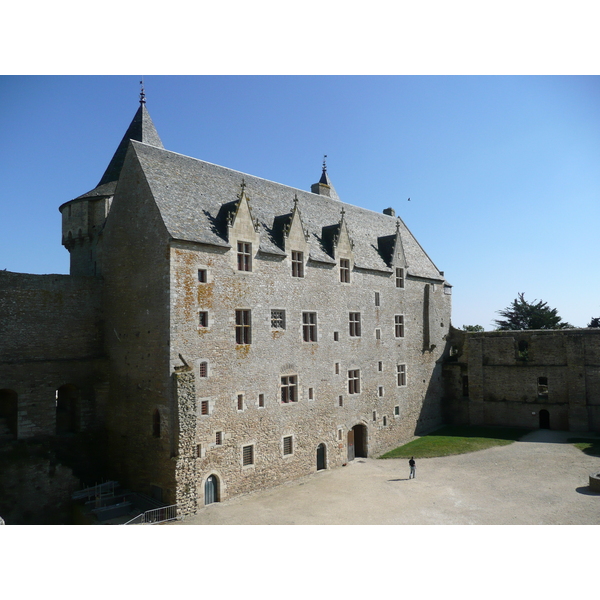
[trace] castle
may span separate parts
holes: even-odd
[[[0,272],[0,514],[6,518],[18,503],[23,523],[60,508],[65,513],[71,494],[83,483],[110,478],[166,504],[175,504],[180,514],[191,513],[208,504],[343,465],[358,457],[377,456],[447,422],[600,431],[600,330],[464,333],[451,328],[451,286],[391,207],[381,214],[341,202],[324,166],[319,180],[307,192],[165,150],[141,96],[140,106],[96,188],[62,205],[62,242],[70,254],[70,275],[35,275]]]
[[[0,351],[0,434],[5,439],[88,439],[95,434],[93,463],[102,474],[190,513],[209,503],[343,465],[356,457],[377,455],[441,424],[442,359],[450,326],[451,287],[392,208],[380,214],[341,202],[324,165],[319,181],[303,191],[165,150],[141,97],[140,106],[97,187],[62,205],[62,242],[70,253],[70,275],[0,274],[3,341]]]

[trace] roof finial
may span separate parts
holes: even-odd
[[[145,104],[146,102],[145,98],[145,94],[143,82],[143,77],[142,80],[140,82],[141,89],[140,96],[140,104]]]
[[[324,155],[323,160],[323,172],[325,173],[327,171],[326,162],[327,155]]]

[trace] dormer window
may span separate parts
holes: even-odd
[[[292,267],[292,276],[302,278],[304,277],[304,271],[303,252],[297,251],[292,251],[291,255]]]
[[[252,270],[252,244],[247,242],[237,242],[237,262],[239,271],[246,271],[248,272]]]
[[[350,283],[350,259],[340,259],[340,281],[344,283]]]

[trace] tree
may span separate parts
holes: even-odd
[[[600,317],[595,317],[597,318],[592,318],[590,322],[587,326],[589,328],[600,328]]]
[[[557,314],[557,309],[551,309],[546,302],[540,301],[527,302],[524,298],[524,293],[519,293],[518,298],[514,300],[510,306],[503,310],[497,311],[504,319],[498,319],[494,321],[499,330],[549,329],[557,329],[574,328],[571,324],[563,321]]]
[[[480,325],[463,325],[462,328],[464,331],[471,332],[482,332],[484,331],[484,327]]]

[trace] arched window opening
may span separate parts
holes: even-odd
[[[161,418],[159,410],[155,409],[153,413],[152,420],[152,432],[154,437],[160,438],[161,434]]]
[[[79,418],[79,394],[76,386],[68,384],[60,387],[56,392],[56,435],[72,434],[78,432]]]
[[[13,439],[17,437],[18,433],[18,394],[12,390],[4,389],[0,391],[0,439],[4,438]]]

